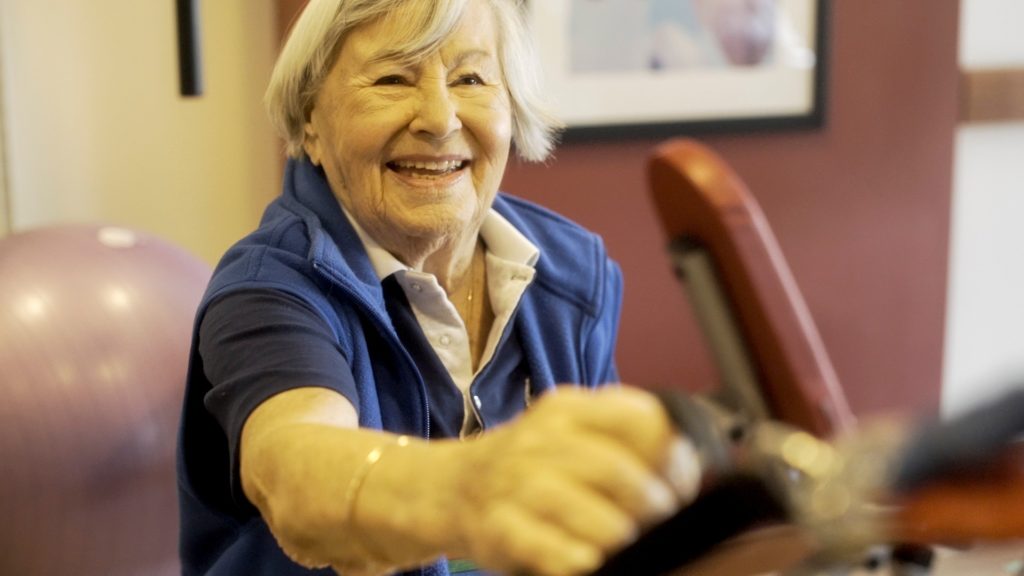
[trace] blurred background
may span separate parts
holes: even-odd
[[[199,98],[179,95],[175,2],[171,0],[0,0],[0,248],[0,289],[14,307],[0,307],[0,460],[14,464],[0,484],[0,573],[176,574],[173,450],[192,310],[211,267],[229,245],[255,226],[264,206],[279,192],[283,157],[260,101],[280,42],[303,0],[197,0],[203,91]],[[1018,32],[1024,9],[1020,0],[829,0],[825,124],[815,129],[701,135],[741,175],[764,209],[815,320],[850,404],[858,414],[897,411],[923,416],[957,413],[1024,381],[1024,225],[1024,36]],[[641,386],[699,391],[716,386],[717,375],[690,308],[672,272],[647,187],[645,165],[658,140],[621,137],[566,142],[546,165],[510,164],[503,189],[559,211],[601,234],[625,273],[626,291],[617,358],[624,380]],[[30,233],[52,226],[66,227],[47,244]],[[110,327],[112,345],[94,336]],[[107,300],[87,300],[97,287]],[[86,341],[55,346],[74,335]]]
[[[1020,116],[1024,37],[1010,28],[1024,19],[1024,5],[1015,0],[862,0],[832,3],[828,53],[827,120],[821,129],[704,136],[745,179],[765,210],[807,300],[855,412],[895,409],[926,413],[951,412],[1024,378],[1024,307],[1018,299],[1024,291],[1024,226],[1024,125]],[[280,40],[301,0],[199,0],[204,92],[198,99],[179,96],[174,2],[119,0],[4,0],[0,5],[0,79],[2,106],[0,233],[12,233],[54,223],[97,222],[133,227],[165,238],[212,264],[232,242],[254,226],[264,205],[278,193],[282,162],[280,148],[261,109],[261,96]],[[564,144],[547,166],[512,164],[504,189],[549,206],[600,232],[625,271],[627,290],[618,356],[623,379],[642,385],[699,389],[712,385],[716,377],[687,304],[671,273],[646,189],[644,162],[656,140],[622,139]],[[996,69],[1016,80],[1016,101],[989,119],[982,99],[972,92],[982,72]]]

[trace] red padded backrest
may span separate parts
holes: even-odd
[[[649,183],[654,202],[669,240],[683,238],[694,239],[708,249],[756,369],[762,392],[772,417],[797,426],[821,436],[829,436],[851,425],[853,417],[815,325],[764,214],[742,180],[721,158],[708,148],[692,140],[679,139],[667,142],[656,149],[649,162]]]

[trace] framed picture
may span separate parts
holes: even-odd
[[[569,126],[567,137],[615,135],[662,136],[687,133],[813,127],[823,123],[828,0],[531,0],[529,14],[547,89],[559,115]]]

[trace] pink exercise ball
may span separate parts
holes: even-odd
[[[175,482],[175,444],[194,312],[211,273],[208,265],[155,236],[124,228],[78,225],[33,230],[0,239],[0,514],[0,574],[101,576],[180,574],[177,558],[177,504]]]

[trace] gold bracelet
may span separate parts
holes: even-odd
[[[383,443],[374,447],[368,452],[363,461],[353,475],[347,487],[343,506],[344,512],[343,521],[349,528],[353,528],[357,499],[364,483],[369,474],[382,457],[385,451],[394,446],[404,447],[409,445],[411,439],[406,435],[400,435],[394,441]],[[363,555],[373,562],[383,562],[382,558],[367,546],[364,542],[356,546]],[[350,543],[355,543],[358,539],[353,532],[349,538]]]

